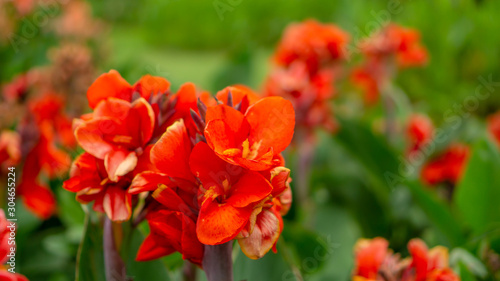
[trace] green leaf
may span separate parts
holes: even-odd
[[[166,281],[171,280],[168,272],[165,266],[160,259],[146,262],[141,262],[135,261],[135,257],[139,248],[145,238],[137,228],[132,231],[131,235],[131,239],[126,243],[130,243],[130,248],[127,255],[126,265],[127,275],[128,277],[132,277],[134,281],[148,281],[153,280]]]
[[[336,137],[339,141],[351,155],[359,161],[376,180],[379,185],[384,186],[378,190],[384,193],[383,198],[388,201],[390,189],[400,186],[407,186],[419,207],[425,212],[431,222],[442,232],[446,235],[452,246],[462,245],[465,241],[460,225],[456,219],[450,211],[449,207],[432,192],[423,188],[418,181],[410,179],[402,174],[400,167],[401,165],[397,156],[390,148],[387,143],[377,136],[365,125],[358,121],[352,120],[340,119],[341,129]]]
[[[287,250],[280,246],[277,254],[270,252],[266,254],[263,258],[256,260],[248,259],[243,253],[239,253],[233,265],[234,279],[236,281],[243,280],[250,281],[273,280],[295,281],[298,280],[295,276],[294,272],[295,272],[285,259],[282,252]]]
[[[475,234],[480,234],[490,229],[494,224],[498,226],[500,221],[500,206],[499,202],[500,194],[500,157],[497,148],[488,141],[483,139],[475,144],[464,175],[455,192],[454,201],[458,209],[466,224],[471,227]]]
[[[85,219],[85,230],[83,238],[79,248],[77,259],[76,277],[75,281],[105,281],[104,257],[103,254],[102,227],[90,220],[90,216],[88,213]]]

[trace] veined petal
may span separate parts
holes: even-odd
[[[115,119],[109,118],[100,118],[88,121],[80,125],[75,131],[75,136],[78,142],[83,149],[87,152],[100,159],[104,159],[105,155],[114,149],[116,147],[114,145],[105,140],[104,135],[121,135],[122,131],[123,131],[122,124],[118,123]]]
[[[147,261],[156,259],[174,253],[175,249],[171,247],[162,246],[157,243],[157,239],[161,239],[162,237],[155,238],[154,234],[149,234],[144,240],[139,249],[136,256],[136,261]]]
[[[155,114],[150,104],[143,98],[139,98],[132,103],[132,107],[128,116],[126,120],[128,129],[132,137],[137,140],[137,145],[142,147],[148,143],[153,133],[155,125]]]
[[[131,215],[131,194],[130,194],[120,186],[113,185],[109,185],[106,190],[103,199],[102,205],[105,212],[109,218],[113,221],[125,221],[129,219]]]
[[[199,240],[201,243],[209,245],[215,245],[224,243],[229,241],[236,237],[245,226],[249,219],[252,212],[252,207],[242,208],[235,208],[228,204],[220,204],[214,201],[207,201],[201,208],[197,222],[196,232]]]
[[[238,239],[238,242],[244,254],[248,257],[252,259],[257,259],[263,257],[273,246],[279,237],[280,231],[279,221],[277,217],[273,212],[267,210],[260,213],[257,217],[257,219],[252,232],[249,237]]]
[[[137,156],[135,152],[120,148],[121,149],[116,149],[109,152],[104,158],[104,162],[108,176],[111,181],[117,182],[119,178],[134,170],[137,164]]]

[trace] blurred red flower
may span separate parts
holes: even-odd
[[[8,168],[16,165],[20,162],[21,158],[21,148],[20,137],[17,132],[8,130],[0,131],[0,169],[3,169],[0,173]]]
[[[421,114],[412,114],[408,120],[406,129],[407,133],[407,137],[410,145],[409,150],[409,154],[419,151],[422,147],[424,145],[431,140],[434,129],[433,123],[428,116]]]
[[[277,48],[274,57],[274,62],[278,65],[286,67],[290,66],[294,61],[302,61],[306,64],[309,71],[314,72],[326,64],[346,56],[346,46],[349,40],[349,35],[338,27],[332,24],[322,24],[314,20],[307,20],[301,23],[292,24],[287,27]]]
[[[435,185],[442,182],[447,182],[455,184],[459,181],[464,171],[470,153],[470,149],[467,145],[458,143],[451,145],[443,152],[440,155],[424,165],[421,172],[421,177],[422,181],[429,185]]]
[[[461,279],[449,268],[448,261],[448,249],[442,246],[437,246],[429,250],[423,241],[419,239],[412,239],[408,244],[408,249],[411,256],[405,259],[401,260],[399,254],[393,254],[392,250],[388,249],[388,241],[383,238],[378,237],[373,239],[361,239],[356,243],[355,250],[355,267],[352,280],[358,281],[379,280],[423,281],[430,280],[443,280],[457,281]]]
[[[398,66],[402,67],[421,66],[426,64],[428,60],[428,54],[426,49],[421,45],[419,32],[415,29],[405,28],[393,23],[391,23],[372,36],[361,42],[360,47],[361,50],[367,57],[378,60],[395,59]]]

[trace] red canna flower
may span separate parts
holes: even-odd
[[[378,237],[373,239],[359,239],[354,248],[355,256],[355,267],[353,275],[358,277],[362,277],[368,280],[375,280],[378,278],[380,278],[379,271],[383,264],[391,253],[388,249],[389,242],[382,238]]]
[[[30,102],[30,111],[33,115],[36,123],[40,126],[44,123],[48,123],[51,127],[57,140],[56,141],[69,148],[73,148],[76,143],[72,128],[72,121],[64,112],[65,100],[60,96],[52,93],[48,93],[36,99],[35,99]]]
[[[63,183],[63,188],[69,191],[77,193],[76,200],[83,204],[86,204],[94,201],[93,210],[103,213],[106,213],[109,218],[114,221],[125,221],[130,218],[132,211],[132,195],[127,191],[132,179],[132,175],[126,175],[115,182],[109,178],[106,170],[104,161],[95,157],[88,153],[82,153],[73,163],[70,174],[70,178]]]
[[[314,20],[308,20],[303,22],[290,25],[285,31],[275,53],[274,60],[276,64],[287,67],[296,61],[301,61],[305,62],[309,70],[314,72],[324,65],[346,56],[345,49],[349,39],[349,35],[338,27],[331,24],[321,24]]]
[[[378,101],[380,96],[379,85],[376,78],[372,74],[370,70],[365,67],[358,67],[353,69],[350,78],[353,84],[359,87],[363,91],[365,104],[370,105],[374,105]]]
[[[353,275],[353,280],[357,281],[380,280],[422,281],[435,280],[433,281],[442,280],[458,281],[461,279],[449,268],[448,261],[448,251],[445,247],[437,246],[429,251],[424,242],[419,239],[412,239],[408,244],[408,249],[411,256],[405,259],[401,260],[398,254],[394,254],[388,248],[388,242],[383,238],[378,237],[373,239],[361,239],[356,243],[355,250],[356,266]]]
[[[191,155],[190,162],[191,168],[193,172],[200,180],[202,184],[200,191],[202,195],[200,199],[200,211],[197,223],[197,233],[198,237],[202,243],[212,245],[221,244],[229,241],[235,238],[242,230],[246,225],[254,212],[254,208],[260,211],[257,205],[269,196],[273,187],[262,175],[257,172],[248,170],[242,168],[228,163],[219,158],[210,148],[207,144],[200,142],[195,146]]]
[[[408,249],[411,255],[411,263],[405,270],[403,273],[403,280],[421,281],[432,280],[444,280],[457,281],[461,279],[448,267],[448,251],[445,247],[437,246],[430,250],[427,247],[423,241],[419,239],[412,239],[408,244]]]
[[[151,106],[144,98],[140,98],[131,103],[117,98],[108,98],[97,105],[95,109],[91,120],[81,122],[75,130],[75,135],[78,142],[83,149],[90,154],[99,159],[104,160],[107,173],[110,179],[116,182],[118,178],[125,175],[133,170],[137,164],[138,158],[143,152],[151,138],[153,133],[155,122],[155,115]]]
[[[364,41],[361,42],[360,47],[363,53],[368,57],[379,60],[391,59],[394,57],[399,67],[421,66],[426,64],[428,60],[428,55],[426,49],[421,45],[419,32],[413,29],[405,28],[393,23],[388,25],[382,30]]]
[[[434,129],[432,122],[426,115],[419,114],[415,114],[409,117],[407,128],[407,136],[409,140],[410,145],[409,152],[410,154],[414,152],[419,151],[425,144],[431,140]]]
[[[226,105],[218,105],[213,107],[209,107],[206,114],[206,120],[205,137],[209,146],[214,150],[217,155],[226,161],[233,164],[242,166],[251,170],[259,171],[267,169],[273,166],[273,158],[287,147],[293,137],[293,133],[295,122],[294,110],[292,104],[280,97],[269,97],[260,100],[248,108],[244,114],[237,110]]]
[[[440,155],[423,166],[421,173],[421,178],[427,185],[435,185],[444,182],[448,182],[452,184],[456,184],[463,174],[470,152],[469,147],[463,144],[453,144]]]

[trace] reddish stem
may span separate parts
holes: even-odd
[[[218,245],[205,245],[203,261],[203,268],[207,277],[207,281],[233,281],[232,256],[232,241],[226,243]]]
[[[104,258],[106,281],[127,281],[125,265],[116,247],[114,234],[113,227],[113,223],[106,215],[104,221],[103,240]]]

